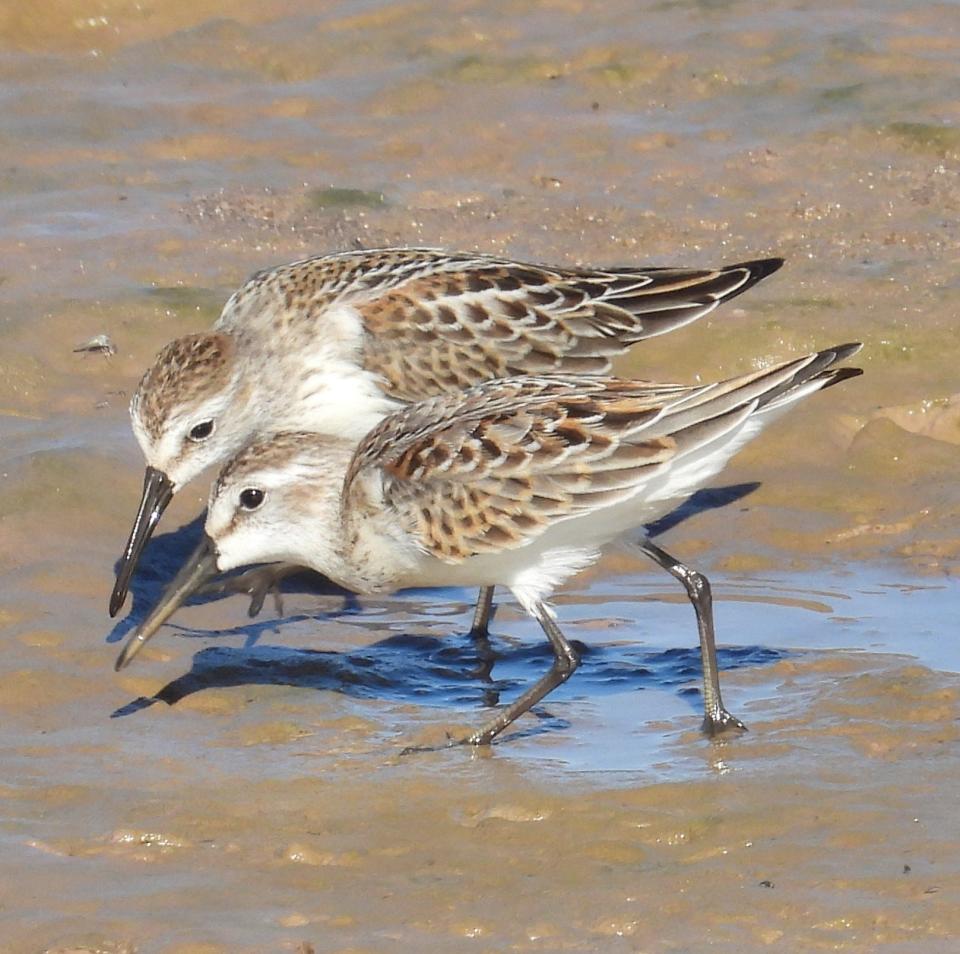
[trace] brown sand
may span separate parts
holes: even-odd
[[[0,61],[5,93],[0,180],[0,623],[7,647],[1,665],[0,951],[25,952],[691,951],[955,951],[960,940],[958,682],[947,649],[956,632],[953,574],[960,546],[958,347],[960,164],[960,39],[953,5],[877,4],[492,2],[359,4],[146,3],[54,0],[0,10]],[[466,601],[391,600],[352,619],[304,619],[342,600],[296,594],[284,622],[247,623],[240,597],[183,611],[184,632],[166,631],[129,673],[114,674],[106,596],[139,490],[143,466],[125,418],[130,389],[165,340],[208,325],[231,290],[253,269],[320,251],[391,243],[443,245],[564,263],[708,264],[777,253],[789,259],[784,271],[695,328],[635,348],[622,372],[687,380],[738,373],[757,363],[846,340],[864,340],[864,377],[813,399],[740,455],[720,483],[761,485],[737,503],[683,521],[660,541],[715,577],[723,641],[760,649],[723,674],[728,704],[751,725],[748,736],[714,745],[697,734],[696,674],[658,651],[694,644],[693,620],[673,587],[630,554],[613,554],[560,599],[561,616],[596,655],[522,735],[479,755],[460,750],[400,759],[400,748],[483,718],[481,685],[467,677]],[[508,606],[496,619],[504,670],[521,682],[545,664],[535,630]],[[206,491],[200,484],[179,495],[163,525],[170,532],[198,514]],[[141,612],[171,567],[147,567],[134,592]],[[72,350],[100,333],[116,343],[114,356]],[[758,598],[764,578],[785,593],[799,579],[794,597]],[[859,587],[864,596],[845,610],[843,589]]]

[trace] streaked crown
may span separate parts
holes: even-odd
[[[131,414],[146,434],[154,441],[159,440],[169,420],[182,410],[192,407],[214,394],[227,388],[231,380],[235,345],[229,335],[215,333],[196,333],[173,340],[161,350],[152,366],[143,377],[131,404]]]

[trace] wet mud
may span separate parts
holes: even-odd
[[[442,17],[427,3],[144,3],[52,1],[0,10],[0,68],[4,92],[0,178],[0,657],[0,950],[13,954],[436,951],[954,951],[960,932],[960,827],[953,794],[960,779],[956,569],[960,545],[958,330],[960,235],[960,36],[950,4],[695,2],[458,2]],[[566,264],[710,264],[780,253],[785,269],[694,327],[637,346],[617,370],[656,379],[709,380],[840,341],[863,340],[864,377],[811,398],[743,451],[712,487],[654,527],[658,543],[707,572],[714,583],[725,701],[751,731],[716,743],[701,737],[694,615],[673,582],[624,544],[557,596],[558,616],[583,653],[582,670],[488,753],[458,748],[400,756],[405,745],[439,745],[515,694],[549,664],[538,628],[507,600],[498,608],[489,649],[468,639],[472,592],[413,593],[362,603],[303,576],[251,621],[242,596],[208,597],[184,609],[127,672],[113,673],[115,653],[197,539],[204,486],[178,494],[133,586],[127,617],[109,621],[106,601],[143,477],[125,406],[145,367],[167,339],[210,325],[229,293],[253,270],[322,251],[385,244],[438,245]]]

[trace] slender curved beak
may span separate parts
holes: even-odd
[[[177,609],[208,579],[217,573],[217,556],[211,539],[206,534],[173,580],[150,615],[132,635],[124,646],[115,664],[115,670],[119,671],[128,665],[145,644]]]
[[[131,578],[144,549],[164,511],[172,498],[174,491],[173,484],[165,474],[157,469],[147,466],[145,474],[143,490],[140,505],[118,569],[116,581],[110,598],[109,615],[114,618],[125,601]]]

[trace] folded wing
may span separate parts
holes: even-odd
[[[384,507],[419,539],[424,550],[447,562],[460,562],[474,555],[523,546],[560,521],[600,511],[648,491],[668,497],[688,493],[703,479],[710,478],[738,447],[761,428],[765,416],[816,390],[861,372],[832,366],[859,349],[852,344],[813,354],[757,372],[707,386],[654,385],[611,378],[569,375],[544,375],[493,381],[458,396],[440,396],[389,417],[360,443],[344,485],[348,501],[357,506],[376,473]]]

